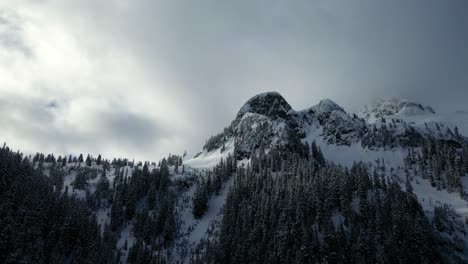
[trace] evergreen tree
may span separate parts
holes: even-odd
[[[205,212],[208,208],[208,200],[207,185],[203,182],[200,187],[200,185],[199,185],[194,194],[192,205],[192,212],[195,219],[198,219],[202,217]]]
[[[89,166],[89,168],[92,164],[91,158],[89,154],[88,153],[86,160],[86,166]]]
[[[78,158],[77,162],[83,162],[84,160],[83,161],[83,156],[81,153]]]

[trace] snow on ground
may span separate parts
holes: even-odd
[[[404,185],[404,172],[397,169],[404,167],[404,160],[408,151],[401,148],[389,149],[380,148],[376,149],[363,148],[360,142],[355,143],[350,146],[340,146],[326,142],[320,135],[323,130],[310,126],[307,131],[307,137],[303,140],[310,144],[315,140],[317,145],[320,147],[326,159],[341,165],[349,167],[355,162],[362,161],[368,163],[375,164],[377,159],[383,159],[388,171],[392,168],[398,172],[402,185]],[[460,197],[460,193],[450,193],[446,190],[437,190],[431,186],[428,180],[417,177],[412,183],[414,191],[426,212],[434,212],[434,205],[450,204],[455,211],[463,217],[468,217],[468,202]],[[466,189],[468,188],[468,177],[463,177],[467,179],[463,181]],[[421,121],[423,125],[425,121]]]
[[[322,141],[318,141],[317,144],[321,149],[323,153],[325,158],[343,166],[351,167],[354,162],[362,161],[368,163],[375,163],[377,159],[384,160],[386,166],[398,167],[398,164],[402,165],[403,158],[405,157],[406,153],[404,150],[400,149],[386,150],[380,149],[374,150],[366,148],[363,148],[360,142],[354,144],[350,146],[344,146],[330,145]]]
[[[322,139],[321,132],[322,134],[322,129],[318,129],[312,126],[306,128],[307,135],[303,142],[307,142],[310,146],[314,140],[319,147],[320,147],[326,159],[342,166],[350,167],[354,164],[352,163],[361,161],[374,164],[377,159],[383,159],[386,166],[394,167],[397,168],[398,166],[403,164],[403,160],[407,153],[407,152],[400,148],[390,149],[392,150],[363,148],[360,142],[353,143],[351,146],[341,146],[329,143]]]
[[[64,179],[64,183],[63,190],[64,190],[68,187],[69,194],[73,189],[72,183],[74,182],[77,172],[74,170],[69,173],[65,175]]]
[[[104,232],[105,223],[106,224],[110,224],[110,207],[103,207],[96,211],[96,215],[97,223],[100,227],[101,231],[101,236]]]
[[[86,199],[86,191],[84,190],[76,189],[74,190],[69,190],[69,193],[72,197],[73,195],[76,199],[80,199],[82,200]]]
[[[460,112],[451,113],[447,113],[428,115],[404,116],[398,116],[398,118],[405,120],[405,121],[418,127],[424,127],[426,122],[428,124],[437,123],[442,124],[452,129],[456,126],[458,127],[460,134],[464,135],[468,135],[468,112],[464,112],[460,111]],[[392,116],[388,117],[392,119]]]
[[[445,189],[439,190],[431,186],[430,181],[419,177],[415,177],[417,178],[412,182],[413,191],[417,196],[424,210],[428,212],[433,212],[435,206],[440,206],[444,204],[448,204],[452,206],[455,211],[462,217],[468,217],[468,202],[460,197],[460,195],[458,192],[454,192],[450,193]]]
[[[424,113],[412,115],[393,115],[385,116],[386,119],[400,119],[405,121],[413,126],[424,129],[426,127],[426,123],[430,127],[434,126],[435,123],[441,124],[447,127],[449,127],[453,130],[455,126],[457,126],[461,135],[468,135],[468,112],[464,111],[456,111],[458,112],[446,113],[439,113],[435,114],[429,113]],[[371,124],[377,122],[377,119],[370,119],[367,121]]]
[[[232,176],[225,184],[219,195],[212,196],[209,201],[207,210],[201,219],[194,219],[192,212],[192,205],[191,200],[194,194],[197,185],[192,186],[186,193],[190,200],[189,206],[183,208],[180,212],[180,216],[183,221],[181,228],[183,236],[179,238],[178,244],[182,244],[186,246],[186,252],[189,252],[196,247],[196,246],[206,234],[212,222],[218,220],[229,190],[234,181],[234,176]],[[184,263],[188,263],[189,253],[184,260],[180,260]],[[185,242],[188,244],[184,244],[184,240]]]
[[[372,123],[374,122],[382,116],[394,115],[399,117],[402,116],[422,115],[427,114],[436,114],[433,108],[429,106],[420,104],[416,102],[401,98],[394,98],[390,99],[379,100],[370,105],[366,106],[357,114]]]
[[[430,181],[417,176],[412,183],[413,191],[416,195],[423,209],[426,216],[431,222],[434,216],[434,210],[435,206],[442,206],[446,204],[452,207],[458,215],[458,219],[462,224],[463,232],[458,231],[452,232],[445,232],[441,234],[449,240],[454,242],[466,252],[468,249],[468,237],[464,234],[468,229],[466,222],[468,215],[468,202],[462,198],[458,192],[449,193],[446,189],[438,190],[430,185]],[[468,260],[466,255],[462,254],[459,256],[466,261]],[[462,180],[466,182],[467,177],[465,176]],[[458,241],[462,243],[457,243]]]
[[[194,169],[208,169],[212,168],[218,164],[222,159],[226,159],[229,154],[233,155],[234,147],[234,138],[229,138],[225,144],[225,150],[221,152],[221,148],[216,149],[209,152],[203,151],[202,153],[195,157],[184,160],[183,159],[183,163],[186,167]]]
[[[133,224],[128,222],[121,232],[120,237],[117,243],[117,249],[121,249],[122,253],[122,255],[120,259],[122,263],[127,263],[128,254],[130,249],[133,245],[135,240],[132,229],[133,229]],[[125,241],[127,241],[127,248],[126,250],[124,249]]]
[[[363,148],[360,142],[355,143],[350,146],[339,146],[334,144],[330,144],[321,138],[322,129],[311,126],[306,129],[307,137],[302,141],[311,144],[314,140],[321,149],[326,159],[338,164],[349,167],[355,162],[361,161],[375,165],[377,159],[384,160],[387,172],[390,176],[391,169],[394,169],[394,173],[399,179],[400,184],[405,188],[405,181],[403,168],[404,166],[404,160],[408,151],[401,148],[389,149],[375,149]],[[458,192],[449,193],[446,189],[438,190],[430,185],[430,181],[417,176],[412,181],[413,190],[422,206],[427,218],[432,219],[435,206],[441,206],[446,204],[452,207],[459,216],[459,218],[463,223],[468,217],[468,202],[462,198]],[[430,119],[411,123],[412,125],[425,127],[425,122],[429,122],[428,120],[434,120],[435,115],[431,115]],[[465,190],[468,190],[468,176],[462,177],[462,183]],[[467,133],[462,130],[466,128],[459,125],[464,122],[458,122],[460,133]],[[468,129],[468,114],[466,114],[466,120],[459,119],[466,123]],[[468,237],[465,237],[465,248],[468,248]],[[353,207],[358,205],[357,201],[353,201]],[[451,124],[440,122],[448,126]],[[411,120],[405,120],[408,122],[412,122]]]
[[[208,204],[208,209],[205,213],[201,219],[197,220],[197,223],[194,229],[190,234],[188,239],[189,243],[198,243],[205,234],[208,229],[209,225],[219,214],[225,202],[226,197],[230,187],[234,181],[234,177],[231,177],[225,184],[225,186],[219,195],[214,196],[210,200]]]

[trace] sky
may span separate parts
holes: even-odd
[[[0,140],[26,153],[87,154],[134,158],[138,160],[157,160],[171,153],[181,154],[186,149],[190,155],[198,152],[207,138],[229,124],[245,101],[256,94],[268,91],[279,91],[296,111],[312,106],[324,98],[330,98],[351,112],[379,98],[402,97],[431,105],[439,112],[468,109],[468,2],[463,0],[441,1],[437,0],[351,1],[322,0],[244,0],[230,1],[208,0],[134,0],[130,1],[62,0],[0,1]]]

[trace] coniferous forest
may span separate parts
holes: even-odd
[[[124,159],[107,160],[100,157],[66,157],[38,154],[28,157],[5,146],[0,150],[0,194],[1,200],[0,259],[2,263],[199,263],[441,263],[461,260],[462,245],[444,236],[445,232],[465,232],[450,206],[437,206],[432,219],[426,217],[422,207],[413,191],[411,181],[420,173],[436,188],[444,188],[460,192],[460,176],[467,169],[466,152],[454,152],[454,147],[449,144],[428,140],[420,151],[410,151],[405,159],[406,181],[401,183],[400,178],[387,176],[385,166],[371,166],[361,162],[347,168],[325,160],[319,147],[313,143],[307,155],[285,155],[278,150],[252,158],[250,164],[237,167],[231,155],[209,171],[186,173],[181,156],[173,155],[157,163],[137,163]],[[185,224],[184,214],[188,213],[194,221],[199,221],[209,209],[209,200],[220,195],[227,182],[231,182],[221,212],[198,244],[190,248],[181,229]],[[66,176],[75,173],[74,181],[64,187]],[[130,226],[131,236],[124,237],[122,244],[122,233]],[[106,214],[103,221],[98,219],[103,209]],[[188,189],[194,191],[191,196],[186,195]],[[112,171],[112,181],[107,175]]]

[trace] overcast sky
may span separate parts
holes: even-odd
[[[161,1],[38,0],[24,1],[0,1],[0,140],[26,152],[87,153],[150,160],[157,160],[168,153],[197,152],[210,134],[214,134],[230,123],[237,111],[248,98],[260,92],[279,91],[297,111],[313,105],[323,98],[330,98],[352,112],[377,98],[403,97],[431,105],[439,111],[468,110],[468,1],[461,0],[381,1],[244,0],[228,1],[213,0]]]

